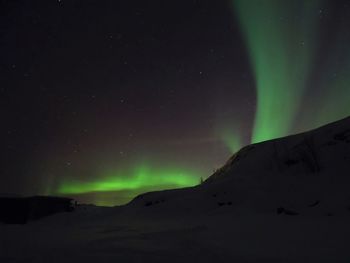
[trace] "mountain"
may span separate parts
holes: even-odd
[[[211,213],[219,207],[225,207],[227,212],[242,210],[246,212],[259,212],[263,213],[291,211],[296,214],[316,214],[321,215],[344,214],[350,214],[350,118],[346,118],[311,131],[246,146],[231,157],[223,167],[219,169],[201,185],[191,188],[148,193],[137,197],[128,205],[134,209],[143,207],[142,211],[154,207],[160,207],[156,210],[168,210],[173,211],[172,207],[179,209],[190,210],[191,213]]]

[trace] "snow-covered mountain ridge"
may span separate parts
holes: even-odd
[[[191,212],[199,212],[209,213],[221,211],[232,212],[242,211],[269,212],[276,212],[283,213],[289,210],[293,214],[310,214],[321,215],[350,214],[350,146],[350,117],[310,131],[286,137],[250,145],[243,148],[231,157],[223,167],[219,169],[201,185],[185,189],[162,191],[144,194],[134,199],[128,206],[140,209],[159,210],[171,211],[175,205],[177,210],[182,209]]]

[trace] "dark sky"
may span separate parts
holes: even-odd
[[[0,172],[0,193],[39,194],[64,194],[76,197],[82,201],[104,204],[115,204],[125,202],[139,192],[188,185],[207,177],[227,160],[233,152],[245,144],[305,130],[350,114],[347,104],[350,93],[346,85],[349,56],[347,52],[349,16],[348,1],[313,1],[316,5],[305,7],[300,0],[294,10],[275,9],[276,0],[267,0],[259,15],[259,0],[236,1],[182,0],[173,1],[155,0],[150,1],[60,0],[25,1],[1,0],[0,5],[0,115],[1,119],[0,140],[1,151]],[[272,116],[259,116],[261,109],[257,105],[265,105],[263,96],[271,97],[280,91],[284,94],[298,94],[288,110],[288,123],[283,123]],[[268,124],[286,128],[278,133],[271,131],[270,136],[260,131],[259,118]],[[331,108],[334,103],[343,109],[329,113],[319,112],[320,105]],[[299,92],[294,91],[293,84],[300,85],[302,75],[308,87]],[[302,46],[306,43],[315,54],[295,48],[293,40]],[[264,77],[279,85],[275,90],[268,90]],[[329,95],[329,84],[340,88],[338,94]],[[294,73],[293,64],[306,65],[302,72]],[[282,76],[288,85],[274,81],[276,75]],[[271,110],[281,116],[285,113],[271,104]],[[259,60],[260,54],[270,55],[262,64]],[[260,22],[264,17],[271,18],[269,25]],[[303,16],[301,10],[306,10],[314,17]],[[287,35],[291,46],[285,46]],[[256,28],[264,32],[260,38]],[[316,35],[311,43],[310,32]],[[308,28],[305,33],[301,34],[301,28]],[[290,59],[300,56],[299,62]],[[311,20],[318,24],[313,29]],[[269,67],[270,72],[261,71]]]

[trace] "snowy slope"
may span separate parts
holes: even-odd
[[[305,214],[331,215],[335,213],[340,214],[350,214],[350,156],[350,117],[314,130],[300,134],[246,146],[230,158],[226,164],[206,180],[204,184],[193,188],[150,193],[139,196],[132,201],[128,206],[142,210],[161,210],[173,212],[173,206],[178,210],[193,212],[211,213],[216,211],[218,207],[224,208],[228,211],[239,211],[243,209],[247,212],[275,212],[282,207],[295,212]]]

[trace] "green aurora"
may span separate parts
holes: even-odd
[[[321,1],[317,0],[300,1],[262,0],[233,0],[233,7],[240,23],[243,36],[246,41],[252,67],[255,75],[257,98],[257,106],[252,139],[253,143],[288,135],[290,132],[301,102],[308,76],[312,68],[314,54],[318,12]],[[299,14],[297,19],[295,14]]]
[[[330,44],[329,52],[322,62],[323,73],[321,76],[317,76],[316,80],[319,91],[322,95],[323,100],[314,100],[308,103],[314,111],[311,117],[309,112],[303,122],[303,128],[311,129],[339,119],[345,118],[350,115],[350,80],[349,76],[350,68],[350,54],[349,50],[350,40],[350,35],[348,27],[345,21],[341,20],[335,35],[334,39]]]
[[[350,36],[341,33],[347,32],[347,27],[341,30],[328,55],[323,62],[324,76],[312,76],[317,55],[317,47],[316,43],[319,33],[320,26],[317,18],[318,12],[323,4],[322,0],[294,1],[268,0],[232,0],[232,6],[240,26],[242,35],[246,45],[255,79],[257,103],[251,141],[255,143],[288,135],[292,133],[316,127],[326,123],[346,116],[350,114],[348,99],[350,94],[348,73],[350,69],[350,55],[347,51],[347,46],[350,42]],[[136,165],[134,169],[127,171],[114,170],[96,174],[96,180],[79,180],[68,177],[60,181],[54,192],[61,195],[73,195],[96,194],[96,204],[102,204],[101,194],[106,195],[112,192],[128,192],[127,200],[145,191],[192,186],[199,184],[199,174],[185,169],[163,168],[154,168],[148,165]],[[231,152],[235,153],[243,146],[242,137],[234,123],[230,123],[225,127],[221,125],[217,134]],[[312,81],[323,95],[318,101],[305,101],[305,96]],[[110,201],[102,203],[110,205],[116,203],[115,197],[110,197]],[[309,109],[306,113],[301,111],[306,104]]]
[[[222,142],[224,143],[229,150],[231,154],[233,154],[237,152],[243,145],[242,140],[237,128],[230,128],[228,129],[222,128],[219,133],[221,137]]]
[[[192,186],[199,184],[198,175],[193,172],[189,173],[179,169],[154,169],[149,166],[141,165],[133,170],[135,171],[127,172],[113,171],[104,176],[100,180],[84,182],[81,180],[74,180],[68,179],[61,181],[56,193],[64,195],[98,192],[122,191],[129,190],[134,191],[134,193],[141,193],[140,189],[148,189],[157,190],[169,188],[176,188]]]

